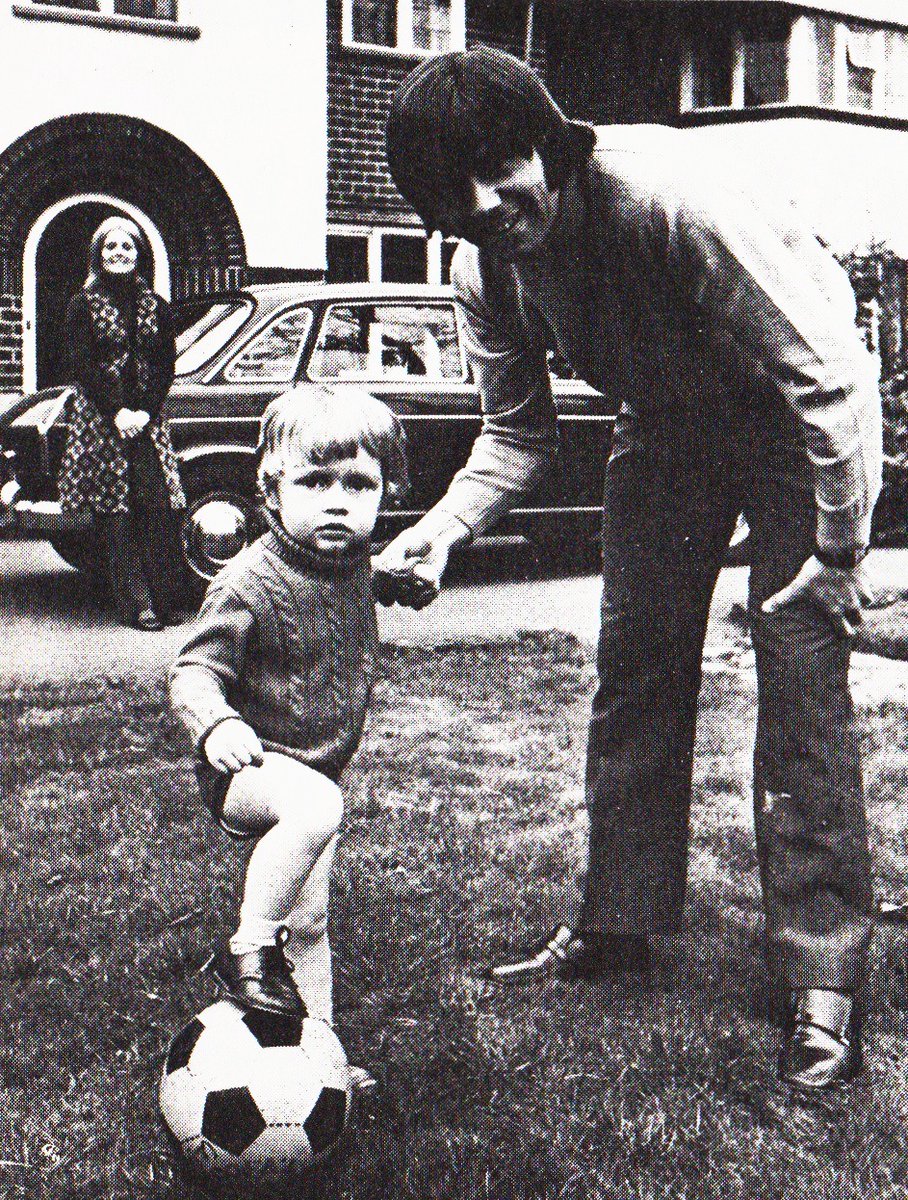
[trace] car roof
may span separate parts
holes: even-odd
[[[450,299],[453,291],[449,285],[433,285],[414,283],[373,283],[361,282],[328,284],[316,281],[301,281],[263,284],[251,284],[235,289],[185,298],[187,303],[214,302],[245,296],[252,297],[261,304],[270,307],[289,301],[312,300],[359,300],[392,299],[404,297],[426,299]]]

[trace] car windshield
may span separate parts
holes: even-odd
[[[211,361],[228,343],[250,317],[253,307],[252,301],[246,297],[226,300],[185,302],[176,306],[175,311],[177,356],[175,370],[177,377],[194,373]]]

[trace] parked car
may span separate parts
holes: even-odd
[[[466,458],[481,425],[479,396],[468,369],[460,320],[449,288],[421,285],[288,283],[256,286],[178,304],[175,309],[179,332],[177,374],[164,409],[189,502],[183,529],[184,557],[197,591],[258,532],[254,453],[262,411],[270,400],[295,382],[305,381],[368,389],[401,417],[407,431],[412,489],[401,508],[383,510],[376,535],[383,541],[433,506]],[[561,445],[558,467],[540,489],[512,512],[496,533],[562,548],[596,542],[600,520],[603,474],[617,404],[568,374],[553,354],[551,363]],[[84,520],[60,512],[54,480],[63,445],[66,388],[53,388],[25,397],[0,398],[0,520],[20,532],[46,537],[70,564],[89,571],[98,563],[92,529]]]

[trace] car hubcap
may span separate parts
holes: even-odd
[[[250,542],[252,534],[250,517],[241,502],[231,497],[208,497],[188,513],[184,529],[184,546],[188,564],[195,573],[206,580],[212,579],[222,567],[240,552]]]

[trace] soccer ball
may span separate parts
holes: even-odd
[[[159,1094],[161,1113],[190,1174],[204,1186],[216,1184],[219,1196],[229,1187],[239,1188],[244,1196],[269,1195],[269,1189],[280,1188],[331,1153],[346,1125],[351,1101],[350,1074],[344,1049],[330,1027],[322,1021],[243,1009],[222,999],[201,1012],[173,1039],[165,1061]]]

